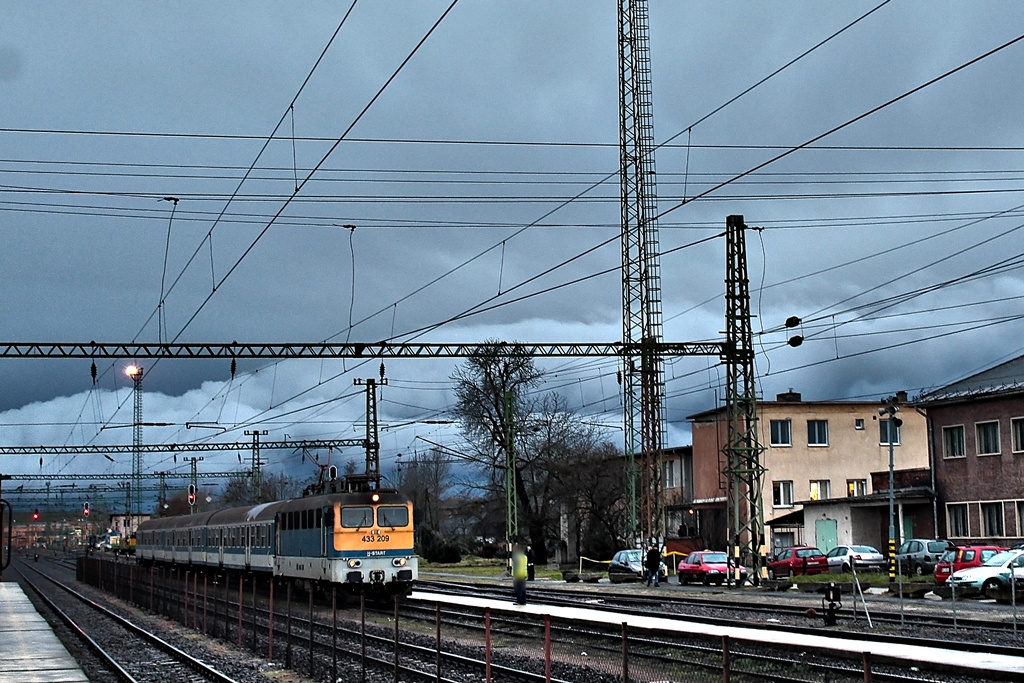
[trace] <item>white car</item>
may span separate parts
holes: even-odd
[[[1001,551],[979,566],[960,570],[953,573],[946,583],[962,594],[975,594],[990,598],[1003,599],[1009,597],[1011,570],[1014,577],[1017,591],[1024,591],[1024,550]]]
[[[849,573],[852,566],[859,570],[872,570],[879,571],[885,568],[887,564],[885,557],[874,547],[866,545],[845,545],[833,548],[826,555],[831,572]]]

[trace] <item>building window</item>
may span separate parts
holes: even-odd
[[[965,457],[965,428],[961,425],[942,428],[944,455],[945,458],[956,458]]]
[[[663,474],[664,488],[669,489],[676,487],[675,478],[675,469],[673,461],[663,462],[663,467],[664,471]]]
[[[977,445],[977,455],[992,455],[1000,453],[1000,444],[999,425],[998,421],[976,423]]]
[[[981,503],[981,510],[984,535],[988,537],[1000,537],[1004,536],[1004,527],[1003,506],[1002,502],[993,502],[989,503]]]
[[[865,427],[865,422],[863,418],[856,418],[855,421],[855,429],[858,430],[863,430]]]
[[[1017,501],[1016,505],[1017,509],[1017,530],[1016,534],[1019,538],[1019,536],[1024,535],[1024,501]]]
[[[810,494],[809,496],[811,500],[822,500],[830,498],[830,480],[812,480],[810,483]]]
[[[848,497],[867,496],[867,479],[852,479],[847,481],[847,485]]]
[[[1012,448],[1014,453],[1024,452],[1024,418],[1016,418],[1011,420],[1012,442]]]
[[[809,446],[828,446],[828,424],[827,420],[807,420],[807,442]]]
[[[773,481],[772,485],[773,489],[773,507],[793,507],[793,495],[794,489],[792,481]]]
[[[885,419],[883,420],[879,420],[879,426],[880,434],[879,441],[881,445],[890,445],[890,420]],[[891,443],[894,445],[899,445],[901,428],[899,425],[893,425],[892,429],[893,435]]]
[[[770,420],[770,446],[792,446],[791,428],[791,422],[788,418],[784,420]]]
[[[964,503],[962,504],[947,504],[948,527],[950,538],[965,538],[970,536],[968,520],[968,505]]]

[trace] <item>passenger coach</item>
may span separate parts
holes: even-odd
[[[406,497],[394,490],[381,489],[372,491],[334,493],[190,515],[148,520],[140,524],[137,536],[137,559],[142,564],[156,563],[183,566],[206,566],[220,569],[270,574],[314,585],[333,583],[354,591],[366,589],[406,593],[419,573],[414,549],[412,505]]]

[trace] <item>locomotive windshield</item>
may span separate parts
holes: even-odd
[[[396,527],[404,527],[408,525],[409,521],[408,508],[404,506],[379,506],[377,515],[378,526],[395,528]]]
[[[341,510],[341,526],[344,528],[360,528],[372,526],[374,517],[373,512],[373,508],[369,506],[361,506],[359,507],[343,507]]]

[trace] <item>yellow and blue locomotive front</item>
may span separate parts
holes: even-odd
[[[417,558],[414,553],[413,516],[411,503],[398,493],[377,491],[363,497],[362,501],[343,500],[335,503],[335,521],[331,557],[335,562],[335,580],[345,583],[369,583],[373,585],[396,583],[408,585],[418,576]]]
[[[277,573],[342,584],[352,589],[385,589],[391,591],[406,591],[418,575],[417,559],[414,553],[413,518],[411,502],[397,491],[380,490],[369,492],[329,494],[287,503],[278,515],[279,546],[277,550]]]

